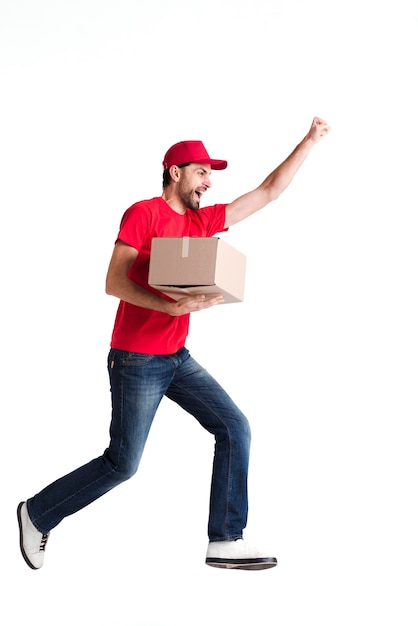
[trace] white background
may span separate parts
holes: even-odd
[[[26,624],[49,626],[199,626],[241,624],[352,626],[418,625],[417,393],[417,96],[418,8],[415,1],[247,0],[151,0],[0,0],[0,138],[2,390],[2,552],[1,623],[10,626]],[[161,193],[161,160],[169,145],[183,139],[202,139],[212,156],[230,161],[226,172],[214,172],[206,203],[227,202],[255,186],[301,141],[316,114],[333,126],[330,135],[314,148],[289,189],[275,202],[222,237],[247,255],[248,269],[245,302],[194,314],[188,348],[222,383],[251,420],[253,435],[247,540],[278,556],[278,567],[264,572],[229,572],[205,567],[207,510],[213,441],[191,418],[166,402],[158,414],[137,476],[57,527],[51,534],[43,570],[32,572],[19,557],[16,504],[64,473],[100,454],[106,445],[110,411],[106,359],[117,301],[104,294],[104,278],[122,213],[132,203]]]

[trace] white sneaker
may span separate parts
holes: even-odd
[[[232,541],[209,542],[206,558],[206,564],[214,567],[232,569],[258,570],[271,568],[277,566],[277,559],[262,553],[257,549],[247,544],[243,539]]]
[[[25,561],[30,568],[35,569],[41,568],[43,564],[45,548],[49,535],[50,534],[43,534],[36,529],[29,517],[27,509],[26,502],[21,502],[18,506],[17,513],[20,537],[20,547],[22,555]]]

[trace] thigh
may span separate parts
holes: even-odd
[[[249,438],[250,432],[247,418],[215,378],[189,355],[178,369],[166,393],[167,397],[174,401],[198,420],[204,428],[213,434],[219,434],[220,430],[228,430],[231,435],[236,430],[241,435],[246,434]]]
[[[120,446],[128,453],[141,452],[149,432],[155,414],[172,376],[172,365],[169,361],[157,356],[136,353],[111,349],[108,358],[108,366],[112,399],[111,448],[119,450]]]

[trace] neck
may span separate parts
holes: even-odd
[[[170,189],[168,188],[162,192],[162,197],[172,210],[181,215],[185,215],[187,208],[179,197],[175,193],[170,193]]]

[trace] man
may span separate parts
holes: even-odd
[[[163,397],[168,397],[194,416],[215,439],[208,531],[209,541],[205,562],[210,566],[235,569],[264,569],[276,566],[276,558],[260,552],[242,540],[247,520],[247,479],[250,439],[250,429],[247,419],[223,389],[190,355],[185,346],[190,314],[219,304],[223,298],[219,295],[190,295],[176,301],[147,285],[151,241],[153,237],[174,236],[213,236],[249,216],[277,198],[287,187],[313,147],[330,129],[322,119],[314,118],[308,133],[289,156],[256,188],[226,205],[220,204],[200,209],[201,197],[211,185],[211,169],[221,170],[227,167],[227,161],[210,158],[201,141],[187,141],[176,144],[167,151],[163,163],[163,196],[133,204],[124,214],[107,273],[106,292],[120,300],[113,331],[108,361],[112,403],[109,446],[102,455],[54,482],[18,506],[18,516],[21,552],[28,566],[38,570],[43,564],[45,548],[50,531],[66,517],[78,511],[136,473],[154,416]]]

